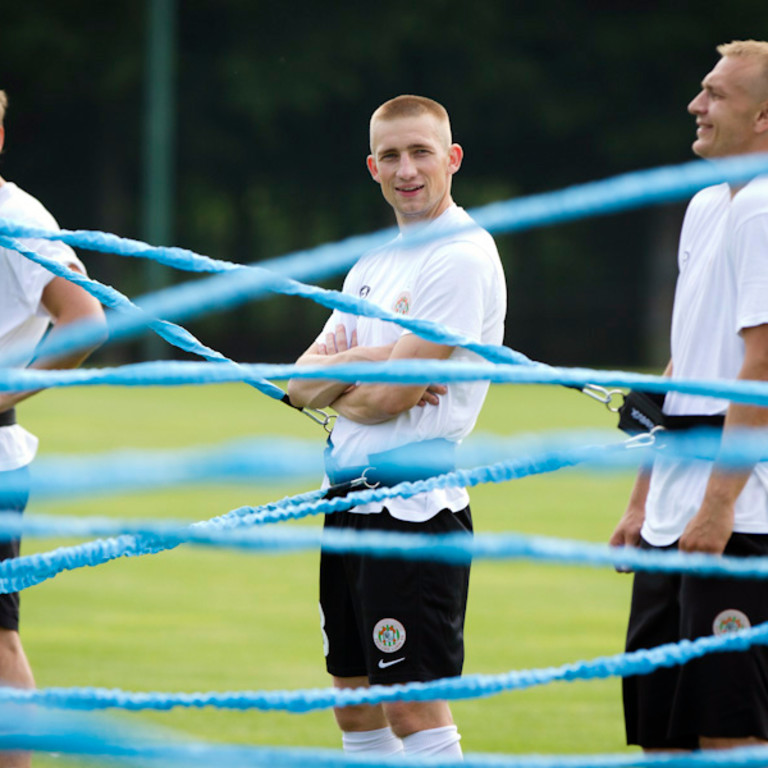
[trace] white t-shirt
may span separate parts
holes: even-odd
[[[682,228],[679,249],[679,271],[672,322],[671,345],[674,379],[737,379],[744,359],[744,344],[740,334],[741,329],[768,323],[768,177],[760,177],[750,182],[732,198],[729,185],[723,184],[704,189],[695,196],[688,207]],[[700,507],[713,462],[680,462],[658,458],[654,464],[642,535],[651,545],[662,546],[675,542]],[[742,533],[768,533],[768,463],[757,465],[736,503],[734,531]],[[669,392],[665,399],[664,412],[673,415],[725,413],[728,400]]]
[[[53,274],[15,251],[0,247],[0,354],[17,347],[32,349],[42,338],[50,322],[50,317],[41,303],[43,290],[53,278]],[[30,226],[58,229],[57,222],[40,202],[13,183],[7,182],[0,186],[0,217]],[[19,425],[0,428],[0,472],[16,469],[31,462],[37,450],[37,438]],[[70,266],[76,266],[85,273],[83,265],[69,246],[60,242],[34,239],[21,240],[25,247]]]
[[[350,271],[344,283],[343,292],[364,298],[385,309],[414,318],[429,320],[484,344],[502,344],[506,301],[505,277],[495,244],[489,233],[479,227],[451,236],[450,231],[475,223],[464,210],[454,205],[435,220],[417,230],[420,236],[437,236],[444,230],[446,237],[420,246],[404,248],[408,230],[386,246],[363,256]],[[472,431],[488,390],[488,382],[452,382],[437,406],[415,407],[380,425],[360,425],[339,415],[332,436],[334,458],[343,466],[359,466],[366,456],[414,442],[440,438],[458,443]],[[399,498],[388,499],[385,506],[395,518],[422,523],[443,509],[460,510],[468,504],[469,498],[465,488],[436,489],[407,499]],[[377,346],[391,344],[409,332],[394,323],[334,311],[317,341],[323,341],[325,333],[343,323],[348,339],[356,328],[360,346]],[[454,348],[451,360],[479,361],[479,356],[462,348]],[[379,513],[382,503],[356,506],[355,512]]]

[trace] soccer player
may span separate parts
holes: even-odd
[[[51,324],[55,333],[66,325],[83,320],[104,324],[104,316],[100,303],[79,287],[61,277],[57,277],[15,251],[0,247],[0,353],[14,347],[35,347]],[[6,480],[21,488],[26,484],[28,467],[37,450],[37,439],[16,422],[15,405],[35,392],[0,393],[0,490]],[[19,594],[0,594],[0,684],[29,688],[34,687],[34,679],[19,636]],[[0,217],[28,225],[53,229],[58,225],[41,203],[14,184],[0,177]],[[26,246],[83,273],[85,269],[70,247],[62,243],[45,240],[25,241]],[[63,357],[37,360],[32,364],[38,368],[72,368],[80,364],[92,350],[80,350]],[[23,768],[30,765],[29,754],[0,752],[0,768]],[[21,514],[26,506],[28,492],[19,490],[15,498],[0,499],[0,512],[15,511]],[[19,541],[2,541],[0,545],[0,561],[19,555]],[[6,92],[0,90],[0,152],[5,144],[4,121],[7,104]]]
[[[452,201],[451,182],[462,163],[463,149],[452,141],[449,117],[443,106],[425,97],[402,95],[383,104],[371,115],[368,170],[394,212],[401,234],[392,242],[363,256],[346,277],[343,290],[401,315],[430,320],[482,343],[501,344],[506,306],[505,279],[493,239]],[[338,688],[432,680],[461,674],[464,654],[463,631],[470,567],[325,553],[321,555],[320,604],[327,668]],[[406,466],[417,455],[441,456],[446,470],[452,467],[453,448],[472,430],[489,386],[482,382],[424,385],[363,384],[354,386],[331,378],[324,380],[290,380],[289,393],[294,406],[332,407],[338,415],[327,453],[327,473],[331,484],[351,478],[372,464],[402,467],[385,481],[390,485],[414,476]],[[461,757],[458,732],[446,701],[415,701],[336,709],[346,752]],[[297,363],[329,366],[355,361],[423,359],[478,360],[477,356],[463,349],[424,340],[392,323],[336,312]],[[325,518],[330,529],[378,530],[426,533],[472,532],[468,493],[462,488],[447,488],[365,505]],[[415,232],[430,242],[408,245]]]
[[[679,247],[679,273],[672,320],[670,376],[674,379],[768,380],[768,176],[734,184],[723,183],[703,190],[691,200],[683,223]],[[762,463],[735,471],[712,461],[686,463],[658,458],[650,473],[640,473],[626,511],[611,538],[611,544],[741,556],[768,555],[768,465]],[[682,666],[624,679],[624,707],[628,742],[649,749],[724,748],[768,742],[768,648],[757,645],[746,652],[714,653]],[[655,573],[636,573],[627,640],[627,651],[744,628],[768,621],[768,591],[765,582]],[[718,48],[721,58],[703,80],[699,94],[687,105],[698,126],[693,151],[704,159],[768,152],[768,41],[734,41]],[[665,396],[664,413],[674,416],[702,416],[725,413],[723,441],[726,445],[740,429],[768,426],[768,409],[672,392]]]

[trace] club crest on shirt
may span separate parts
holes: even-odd
[[[379,650],[385,653],[393,653],[397,651],[404,645],[406,638],[406,630],[402,623],[396,619],[392,618],[386,618],[377,622],[373,631],[373,639],[376,646]]]
[[[393,312],[397,314],[406,315],[409,313],[411,301],[411,294],[407,291],[400,293],[393,305]]]
[[[751,627],[750,619],[742,612],[735,609],[726,609],[718,614],[715,618],[713,624],[713,633],[718,636],[743,629],[747,629]]]
[[[372,288],[368,285],[363,285],[359,290],[359,296],[362,298],[366,298],[369,294]]]

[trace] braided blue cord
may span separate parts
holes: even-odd
[[[141,327],[148,326],[164,339],[178,348],[190,352],[213,362],[231,364],[237,371],[237,364],[217,351],[203,344],[187,330],[173,323],[151,317],[124,295],[115,289],[95,281],[57,261],[28,249],[16,240],[0,236],[0,246],[15,250],[54,274],[67,279],[81,287],[106,306],[130,313],[137,318]],[[84,323],[76,332],[72,339],[66,342],[63,349],[67,351],[81,345],[73,340],[100,341],[101,327]],[[282,399],[285,393],[278,387],[267,381],[249,378],[246,374],[242,380],[274,399]]]
[[[334,367],[334,379],[345,381],[405,383],[444,382],[486,380],[494,383],[539,384],[554,384],[580,388],[590,383],[608,387],[629,387],[658,392],[674,391],[697,395],[709,395],[734,401],[768,405],[768,382],[741,380],[735,381],[680,379],[618,371],[608,371],[580,368],[562,368],[540,365],[528,366],[429,360],[398,360],[389,362],[342,364]],[[268,378],[294,378],[315,379],[328,377],[327,367],[240,363],[237,367],[199,362],[157,361],[111,368],[56,371],[0,369],[0,392],[61,386],[106,385],[135,386],[172,386],[198,384],[219,384],[243,380],[244,375]]]
[[[768,623],[748,629],[735,631],[718,637],[710,636],[659,646],[650,650],[642,650],[551,667],[508,672],[501,674],[476,674],[421,683],[381,685],[352,689],[325,688],[290,691],[255,691],[195,693],[131,692],[98,688],[53,688],[38,690],[22,690],[15,688],[0,688],[0,702],[33,703],[51,707],[88,710],[118,708],[133,711],[212,707],[237,710],[285,711],[299,713],[353,705],[400,701],[458,700],[491,696],[509,691],[526,689],[555,682],[568,682],[648,674],[658,669],[680,665],[709,653],[743,651],[756,644],[768,645]]]

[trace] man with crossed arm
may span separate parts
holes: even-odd
[[[501,344],[506,303],[504,275],[493,239],[451,200],[451,183],[463,160],[463,149],[452,141],[449,118],[443,106],[425,97],[403,95],[384,103],[371,116],[368,170],[394,211],[401,234],[392,242],[363,256],[347,275],[343,290],[398,314],[437,322],[450,330],[486,344]],[[463,663],[463,631],[470,567],[352,555],[331,555],[321,554],[320,605],[327,668],[338,688],[425,681],[460,675]],[[331,483],[352,479],[368,467],[388,463],[394,467],[388,485],[416,477],[408,470],[414,456],[441,456],[445,470],[451,469],[454,448],[473,428],[489,386],[481,381],[443,385],[352,384],[329,380],[290,380],[288,389],[292,404],[303,407],[332,407],[338,415],[327,453],[327,472]],[[338,708],[335,712],[346,752],[458,757],[463,753],[447,701],[412,701]],[[427,341],[391,323],[335,311],[314,343],[298,360],[299,365],[333,366],[349,362],[418,359],[479,360],[475,354],[461,348]],[[326,517],[326,527],[336,529],[471,534],[472,524],[466,488],[447,488],[355,507]],[[415,234],[420,242],[408,245]]]

